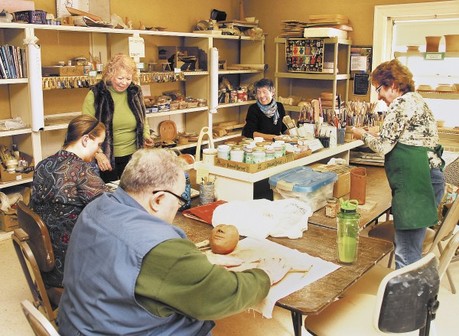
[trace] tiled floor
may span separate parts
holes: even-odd
[[[0,280],[2,296],[0,302],[0,334],[3,336],[32,336],[33,334],[20,308],[20,301],[27,299],[31,299],[31,295],[24,278],[15,254],[10,237],[6,234],[0,234]],[[459,293],[454,295],[450,292],[446,277],[442,282],[439,298],[440,304],[436,320],[437,335],[442,336],[457,335],[459,327],[458,317],[459,309]],[[217,336],[247,335],[248,336],[260,335],[267,336],[284,336],[292,335],[290,325],[290,315],[285,313],[281,310],[279,316],[281,321],[258,320],[254,322],[261,327],[255,331],[243,327],[243,321],[247,320],[247,316],[242,317],[236,326],[229,328],[232,332],[219,330]],[[456,286],[459,291],[459,261],[450,266]],[[265,329],[259,334],[260,329]],[[254,323],[249,323],[253,327]],[[387,264],[386,260],[382,261]]]

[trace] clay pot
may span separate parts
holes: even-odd
[[[459,34],[453,34],[451,35],[444,35],[445,37],[445,44],[446,44],[445,48],[446,52],[459,52]]]
[[[426,41],[426,52],[438,52],[439,50],[439,44],[442,36],[427,36],[425,37]]]

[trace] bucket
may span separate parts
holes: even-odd
[[[451,35],[444,35],[445,39],[445,51],[448,52],[459,52],[459,34],[453,34]]]
[[[427,36],[425,37],[426,41],[426,52],[438,52],[439,50],[439,44],[442,36]]]

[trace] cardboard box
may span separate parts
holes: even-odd
[[[7,214],[1,211],[0,212],[0,229],[7,232],[19,228],[19,225],[16,212],[15,211],[11,213]]]
[[[12,13],[18,11],[35,10],[35,2],[33,1],[19,0],[0,0],[0,10],[4,10],[10,13]]]
[[[19,181],[24,179],[33,177],[33,173],[34,173],[33,169],[30,171],[26,173],[22,172],[22,173],[17,172],[13,173],[8,172],[5,167],[1,164],[0,167],[0,182],[4,182]],[[34,167],[34,162],[33,157],[25,153],[21,152],[20,157],[27,161],[29,163],[29,167]]]
[[[344,165],[314,165],[313,168],[314,170],[322,172],[335,172],[338,176],[338,180],[334,183],[333,192],[333,197],[339,198],[350,193],[350,171],[351,167]]]
[[[216,159],[216,165],[226,168],[232,169],[243,172],[254,173],[273,167],[295,160],[293,154],[287,154],[287,155],[271,160],[259,163],[254,164],[250,164],[241,162],[226,160],[219,158]]]
[[[59,75],[62,76],[81,76],[85,75],[85,70],[83,65],[76,65],[74,66],[65,66],[59,67]]]

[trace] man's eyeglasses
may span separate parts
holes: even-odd
[[[184,205],[189,201],[187,200],[181,196],[178,195],[173,192],[172,192],[168,190],[157,190],[152,192],[154,194],[155,194],[159,192],[165,192],[170,194],[174,196],[178,199],[180,207]]]
[[[382,83],[381,85],[380,85],[375,89],[378,94],[380,94],[380,91],[383,85]]]

